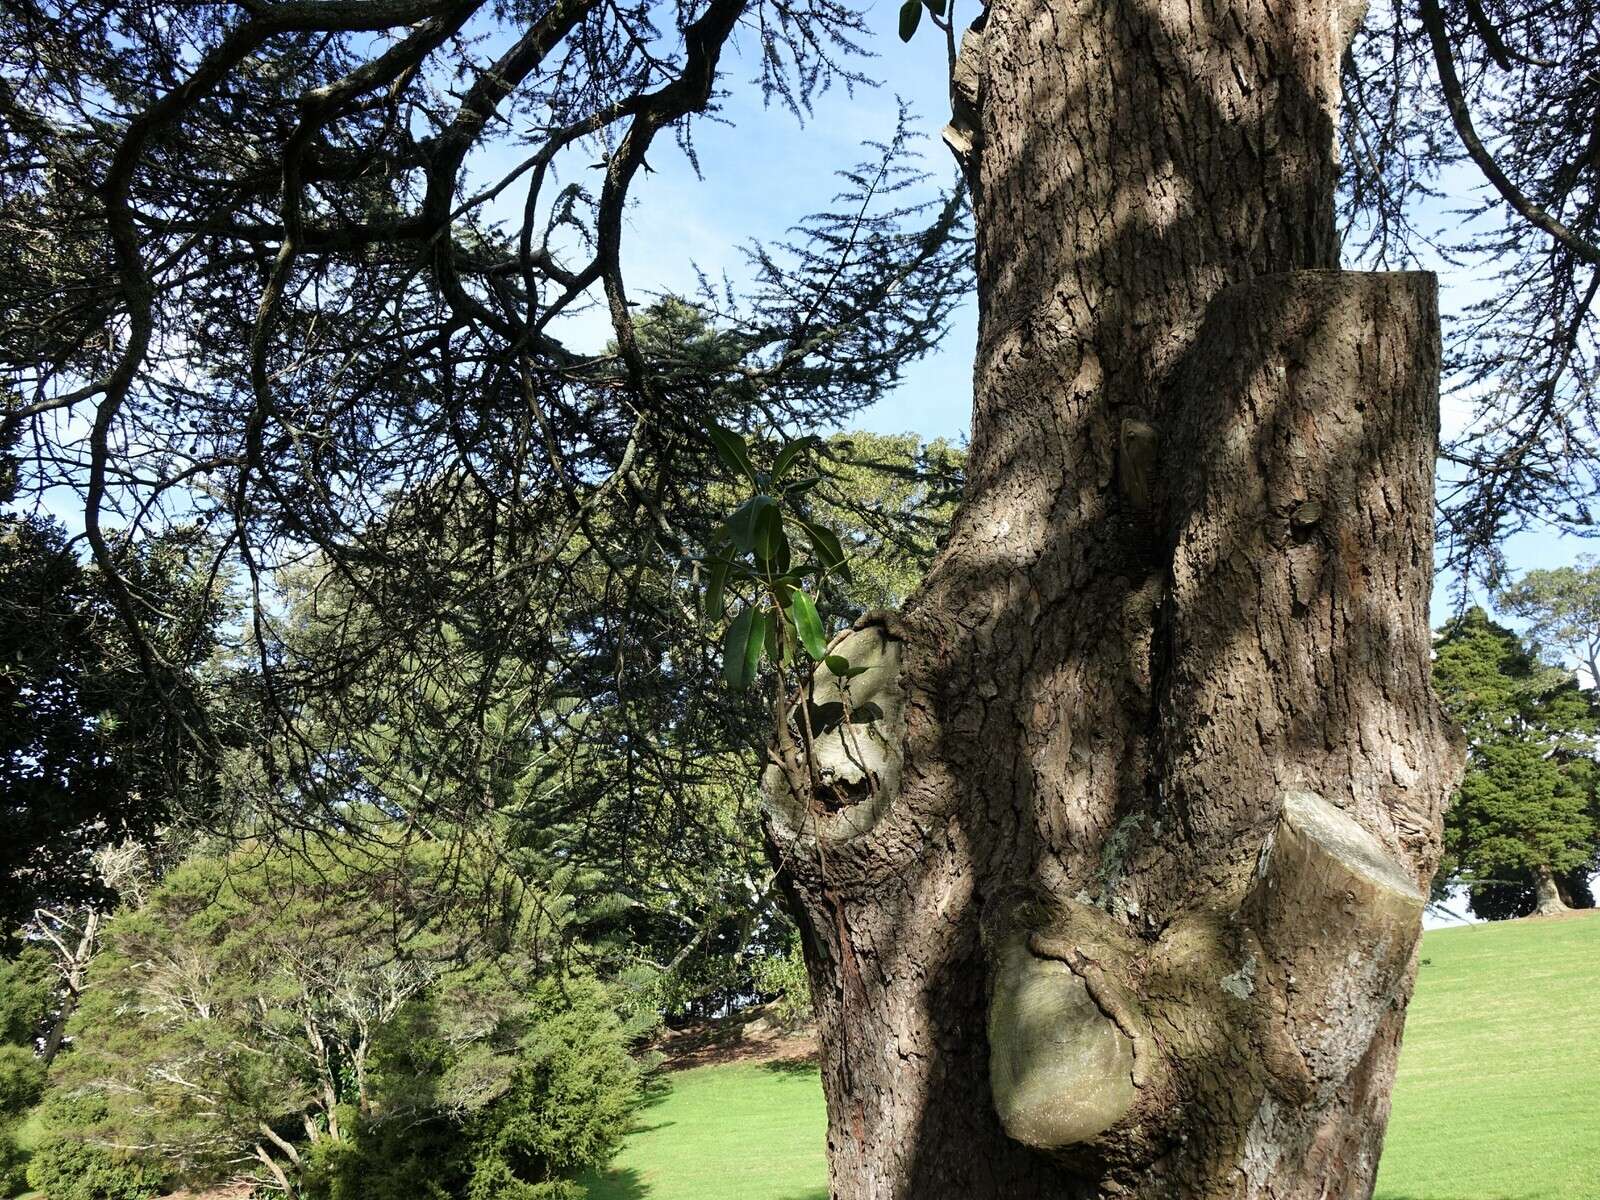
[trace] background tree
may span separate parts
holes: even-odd
[[[113,919],[72,1026],[77,1048],[62,1059],[54,1087],[72,1102],[59,1112],[29,1171],[40,1187],[104,1167],[104,1159],[130,1159],[149,1178],[196,1184],[243,1176],[292,1195],[349,1195],[381,1185],[391,1194],[568,1195],[565,1180],[609,1156],[619,1140],[638,1075],[608,993],[592,980],[557,981],[540,960],[556,942],[544,914],[507,880],[500,921],[487,924],[452,891],[450,876],[475,867],[452,858],[436,843],[348,842],[314,844],[298,858],[259,846],[192,860],[170,874],[143,907]]]
[[[1493,622],[1477,607],[1446,625],[1435,646],[1434,681],[1443,703],[1465,730],[1469,745],[1468,767],[1446,816],[1444,873],[1467,885],[1474,913],[1488,918],[1556,912],[1575,903],[1591,906],[1587,880],[1600,855],[1600,827],[1594,747],[1596,713],[1592,697],[1567,671],[1543,661],[1514,631]]]
[[[1497,608],[1528,622],[1527,635],[1544,654],[1574,657],[1587,673],[1589,688],[1600,686],[1600,568],[1593,556],[1581,556],[1574,566],[1526,571],[1516,582],[1502,589],[1496,597]]]
[[[941,440],[925,441],[912,434],[890,435],[857,430],[827,440],[823,482],[811,494],[814,517],[839,533],[850,562],[850,578],[842,582],[833,605],[841,622],[850,623],[868,611],[897,608],[916,590],[946,536],[964,485],[965,452]]]
[[[60,921],[77,922],[80,910],[108,908],[115,900],[94,860],[97,851],[127,842],[153,844],[162,825],[205,820],[216,807],[216,785],[194,744],[161,704],[157,688],[140,672],[99,571],[81,566],[61,525],[46,519],[0,514],[0,935],[9,940],[43,908]],[[150,618],[145,635],[157,639],[166,658],[207,694],[207,701],[235,731],[249,709],[241,689],[228,681],[218,656],[218,628],[228,608],[223,589],[199,561],[213,553],[196,531],[180,529],[131,550],[124,583]]]
[[[280,661],[319,664],[350,654],[337,690],[328,687],[300,719],[302,735],[323,764],[313,786],[248,806],[253,813],[291,810],[311,825],[343,812],[348,796],[383,797],[378,809],[447,838],[464,838],[572,908],[568,930],[594,970],[629,979],[645,1003],[670,1014],[708,1013],[750,998],[754,965],[763,954],[786,955],[791,933],[759,835],[755,779],[768,719],[751,698],[715,687],[717,631],[698,613],[681,564],[640,562],[632,572],[632,608],[619,608],[610,589],[617,577],[600,559],[578,560],[563,574],[525,578],[525,602],[540,611],[539,639],[510,644],[489,618],[468,604],[448,610],[449,637],[432,646],[424,682],[408,644],[388,642],[367,597],[324,569],[307,567],[298,583]],[[910,436],[855,434],[830,439],[812,452],[832,466],[806,493],[807,514],[838,529],[859,567],[823,598],[827,610],[845,621],[905,597],[918,580],[944,528],[960,476],[960,453]],[[703,487],[706,525],[734,501],[734,488]],[[446,537],[470,544],[483,534],[465,521],[448,526]],[[640,327],[656,337],[653,316]]]

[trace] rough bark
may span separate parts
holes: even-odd
[[[904,613],[874,614],[843,647],[852,662],[875,665],[828,707],[821,786],[796,796],[776,766],[765,777],[769,837],[802,927],[820,1016],[833,1194],[839,1200],[1073,1197],[1361,1197],[1371,1192],[1425,894],[1438,855],[1439,816],[1461,757],[1429,688],[1432,484],[1437,421],[1438,321],[1431,275],[1339,273],[1332,211],[1337,65],[1356,14],[1331,4],[995,2],[964,44],[951,146],[965,156],[978,220],[980,320],[968,493],[943,555]]]

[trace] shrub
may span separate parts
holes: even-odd
[[[26,1046],[0,1044],[0,1195],[16,1195],[25,1191],[27,1154],[17,1145],[16,1131],[30,1108],[38,1102],[44,1087],[45,1069],[41,1060]]]
[[[472,1163],[468,1200],[560,1200],[583,1193],[568,1182],[591,1167],[604,1166],[617,1151],[638,1091],[638,1068],[628,1054],[624,1031],[604,987],[593,980],[545,980],[533,992],[534,1021],[523,1043],[524,1059],[507,1093],[477,1117],[470,1132]]]
[[[38,946],[28,946],[14,958],[0,962],[0,1042],[30,1047],[45,1030],[56,1001],[57,974],[51,955]]]
[[[792,1028],[810,1020],[814,1014],[809,979],[798,938],[791,940],[787,950],[783,955],[768,955],[756,960],[752,970],[755,987],[762,993],[775,994],[774,1011],[779,1021]]]
[[[46,1068],[34,1049],[35,1040],[47,1026],[55,1000],[56,974],[49,954],[37,947],[27,947],[15,958],[0,962],[0,1195],[16,1195],[27,1189],[25,1175],[27,1155],[17,1143],[16,1132],[29,1110],[40,1101],[45,1086]]]
[[[618,1147],[638,1090],[638,1067],[628,1053],[628,1033],[614,1010],[612,992],[596,980],[566,978],[533,984],[506,1020],[518,1037],[510,1055],[482,1055],[465,1062],[428,1036],[432,1017],[426,1005],[416,1005],[409,1020],[395,1022],[403,1036],[376,1044],[385,1061],[374,1065],[383,1085],[376,1111],[348,1125],[346,1140],[315,1143],[303,1174],[303,1193],[312,1200],[582,1200],[576,1176],[608,1162]],[[458,1106],[420,1117],[414,1094],[464,1095],[486,1086],[495,1089],[495,1097],[475,1107]],[[380,1105],[385,1095],[397,1105],[390,1116]]]
[[[161,1170],[93,1143],[94,1129],[108,1114],[103,1097],[58,1092],[46,1100],[43,1107],[44,1134],[27,1167],[27,1182],[53,1200],[145,1200],[161,1192]]]
[[[465,1184],[465,1159],[459,1126],[452,1120],[438,1118],[403,1121],[360,1118],[350,1128],[349,1138],[317,1141],[308,1148],[301,1185],[305,1200],[457,1200]]]
[[[21,1115],[38,1103],[43,1093],[46,1074],[45,1064],[32,1050],[24,1046],[0,1044],[0,1123]]]

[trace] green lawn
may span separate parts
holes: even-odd
[[[1425,938],[1417,992],[1409,1013],[1388,1138],[1375,1200],[1598,1200],[1600,1190],[1600,915],[1565,919],[1491,924],[1430,932]]]
[[[664,1083],[640,1114],[623,1150],[603,1178],[588,1181],[591,1200],[828,1200],[825,1148],[825,1111],[816,1068],[800,1064],[742,1064],[698,1068],[665,1076]]]
[[[1425,936],[1420,981],[1410,1013],[1388,1141],[1375,1200],[1600,1200],[1600,921],[1600,915],[1554,921],[1529,921],[1434,931]],[[589,1183],[591,1200],[827,1200],[823,1106],[815,1069],[743,1064],[707,1067],[667,1076],[608,1174]]]

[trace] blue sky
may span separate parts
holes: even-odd
[[[813,112],[802,121],[778,102],[765,106],[757,83],[754,32],[742,29],[736,55],[725,55],[721,120],[698,122],[693,139],[703,178],[698,178],[683,152],[665,135],[657,138],[648,159],[651,170],[635,177],[623,243],[624,274],[633,300],[655,291],[693,293],[696,266],[714,279],[725,272],[737,283],[747,274],[741,248],[753,240],[776,242],[799,220],[826,207],[841,185],[835,173],[874,155],[863,143],[891,137],[902,98],[915,115],[924,165],[938,186],[948,187],[955,178],[954,161],[938,135],[949,114],[943,36],[928,23],[909,45],[894,36],[898,5],[881,2],[868,11],[875,57],[848,63],[882,84],[876,87],[834,88],[813,98]],[[972,356],[976,335],[976,304],[970,300],[956,315],[940,352],[914,365],[896,393],[860,416],[857,426],[884,432],[914,431],[927,437],[964,438],[970,422]],[[584,322],[564,327],[564,337],[594,346],[610,332],[602,314],[594,311]],[[956,14],[963,23],[978,10],[970,2]]]
[[[777,240],[798,219],[825,206],[838,188],[835,172],[862,159],[862,143],[891,135],[900,97],[908,103],[923,134],[924,163],[940,183],[953,177],[953,161],[937,135],[948,114],[943,39],[928,25],[907,45],[894,36],[898,5],[881,1],[868,10],[875,56],[859,66],[881,86],[834,89],[814,99],[814,112],[802,123],[781,105],[765,106],[754,82],[753,38],[749,31],[728,65],[722,123],[702,122],[694,140],[704,178],[698,178],[681,150],[660,138],[650,157],[651,172],[636,179],[624,243],[625,274],[634,297],[653,291],[693,291],[696,265],[714,278],[725,271],[738,282],[745,270],[740,248],[752,239]],[[897,390],[858,417],[857,426],[884,432],[913,431],[925,437],[964,438],[969,430],[976,305],[970,300],[959,309],[939,351],[913,366]],[[1506,548],[1515,571],[1569,563],[1588,546],[1581,540],[1542,532],[1517,535]],[[1438,261],[1424,264],[1440,272],[1444,309],[1459,309],[1483,288],[1470,274]],[[1464,404],[1446,399],[1444,418],[1447,435],[1464,420]],[[1436,621],[1448,616],[1449,598],[1442,580],[1433,604]],[[976,10],[970,3],[955,16],[963,25]],[[594,335],[604,336],[601,316],[594,313]],[[1472,186],[1471,176],[1461,175],[1460,187]]]

